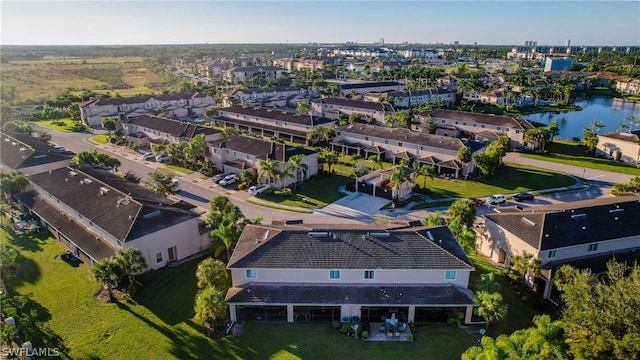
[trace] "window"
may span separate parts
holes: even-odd
[[[330,270],[329,273],[329,278],[332,279],[336,280],[340,279],[340,271],[338,270]]]
[[[401,147],[403,146],[403,143],[402,142],[398,142],[398,146]]]
[[[163,257],[161,252],[157,252],[159,253],[156,253],[156,263],[161,263],[163,261]]]
[[[456,278],[456,271],[446,271],[445,274],[445,279],[448,280],[455,280]]]
[[[518,134],[521,132],[519,130],[515,130],[515,133]]]
[[[364,272],[364,279],[374,279],[375,275],[375,272],[372,270],[367,270],[365,271]]]
[[[250,155],[246,155],[246,159],[250,160],[248,159],[250,159]]]
[[[367,136],[365,136],[365,140],[369,140],[369,137]]]
[[[388,144],[388,140],[384,140],[384,143],[387,144]]]
[[[485,125],[483,124],[480,126],[483,128],[485,128]]]
[[[245,272],[246,279],[247,278],[257,278],[257,270],[253,269],[247,269]]]
[[[497,130],[501,130],[501,127],[497,127]]]
[[[550,252],[549,250],[548,257],[551,258],[556,257],[556,250],[551,250]]]
[[[589,245],[588,251],[596,251],[598,248],[598,243],[594,243]]]

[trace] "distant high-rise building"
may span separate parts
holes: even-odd
[[[384,45],[384,38],[381,37],[379,41],[380,44]]]
[[[566,43],[566,47],[570,47],[571,40],[569,38]]]
[[[459,45],[459,41],[454,41],[454,45]]]
[[[551,57],[547,57],[545,61],[545,65],[544,72],[555,71],[566,71],[570,70],[573,62],[574,58],[570,57],[558,58]]]

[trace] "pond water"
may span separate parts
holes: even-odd
[[[580,106],[584,110],[564,113],[557,113],[553,112],[524,115],[523,118],[548,125],[552,121],[557,121],[560,129],[559,138],[563,138],[570,139],[574,137],[582,138],[583,134],[583,128],[591,126],[592,121],[601,121],[605,126],[598,132],[601,134],[616,132],[620,123],[625,122],[627,117],[634,116],[640,119],[640,102],[621,99],[617,98],[596,97],[575,100],[574,104]]]

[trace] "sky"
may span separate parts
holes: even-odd
[[[374,43],[383,39],[386,44],[406,43],[429,43],[494,44],[505,45],[524,44],[525,39],[536,41],[540,45],[563,45],[570,39],[572,45],[640,45],[640,1],[428,1],[368,1],[364,0],[338,1],[161,1],[94,1],[90,0],[62,1],[0,1],[0,45],[98,45],[240,43],[343,43],[347,42]]]

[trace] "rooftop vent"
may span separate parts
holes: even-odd
[[[109,189],[105,187],[100,187],[100,195],[104,195],[109,192]]]
[[[584,219],[588,216],[587,215],[583,213],[584,214],[579,214],[571,215],[572,219]]]
[[[88,184],[92,183],[92,180],[88,179],[83,179],[82,182],[86,184]]]
[[[264,235],[263,240],[267,240],[269,238],[270,234],[270,230],[267,230]]]
[[[624,209],[620,208],[615,209],[609,210],[610,213],[617,213],[624,212]]]
[[[430,231],[427,231],[427,237],[430,239],[428,240],[435,241],[435,239]]]
[[[529,219],[525,217],[523,217],[522,220],[528,224],[533,225],[531,226],[535,226],[536,224],[536,223]]]
[[[376,237],[389,237],[390,235],[390,233],[388,232],[381,232],[377,233],[370,233],[371,236]]]
[[[308,236],[314,237],[317,238],[330,236],[328,232],[308,232]]]
[[[78,174],[78,173],[74,171],[70,171],[69,174],[72,176],[77,176]]]

